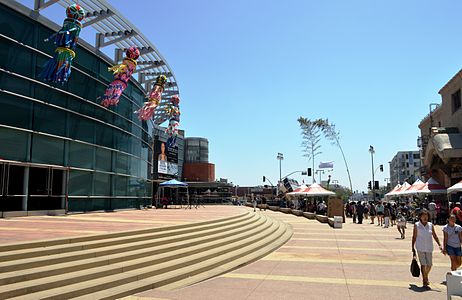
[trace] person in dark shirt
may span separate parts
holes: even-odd
[[[357,220],[358,218],[358,224],[362,224],[363,219],[364,215],[364,204],[363,206],[362,202],[358,202],[358,204],[356,206]]]

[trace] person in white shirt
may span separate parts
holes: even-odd
[[[429,220],[429,214],[426,209],[422,209],[418,215],[419,222],[418,220],[414,225],[412,241],[412,250],[414,257],[417,249],[418,256],[421,266],[421,270],[423,282],[423,287],[429,287],[429,281],[428,276],[432,266],[433,239],[435,240],[439,247],[441,251],[443,251],[440,242],[436,233],[433,224]]]
[[[449,255],[451,262],[451,271],[455,271],[461,266],[462,262],[462,252],[461,248],[462,234],[462,226],[455,224],[456,220],[456,215],[451,214],[448,219],[448,223],[443,228],[444,240],[443,244],[444,246],[443,255]]]
[[[429,220],[434,224],[436,224],[437,217],[436,204],[432,198],[428,205],[428,207],[430,218]]]

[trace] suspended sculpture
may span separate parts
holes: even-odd
[[[143,107],[139,109],[136,113],[138,113],[138,118],[145,121],[151,119],[155,111],[161,100],[162,94],[164,90],[165,84],[167,80],[166,76],[160,74],[157,78],[153,88],[148,98],[148,101],[144,103]]]
[[[180,114],[179,104],[180,100],[178,95],[173,95],[175,96],[172,96],[170,101],[170,105],[166,108],[167,114],[169,117],[169,124],[166,130],[166,134],[167,133],[169,137],[167,141],[167,147],[171,147],[175,146],[176,142],[176,138],[178,134],[178,128],[180,120]]]
[[[121,64],[116,65],[112,67],[108,68],[108,71],[112,71],[114,75],[114,80],[109,85],[106,90],[104,95],[100,98],[102,98],[101,104],[106,107],[113,105],[117,105],[120,97],[127,86],[129,80],[136,69],[137,63],[136,59],[140,56],[140,51],[135,47],[131,47],[126,50],[126,56]]]
[[[48,41],[52,40],[57,47],[55,50],[54,56],[49,60],[42,71],[39,76],[45,80],[55,83],[64,83],[68,81],[71,71],[72,62],[75,57],[75,50],[82,27],[80,21],[84,20],[85,11],[77,4],[73,4],[66,9],[66,13],[67,17],[64,21],[63,26],[59,31],[48,38],[44,41]]]

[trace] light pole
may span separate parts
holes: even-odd
[[[277,159],[279,160],[280,178],[279,182],[280,181],[282,180],[282,161],[284,158],[283,154],[282,153],[278,153],[277,155]]]
[[[375,152],[374,148],[371,144],[369,150],[369,151],[371,155],[372,173],[372,184],[373,198],[374,203],[375,201],[375,188],[374,167],[374,161],[373,156]]]

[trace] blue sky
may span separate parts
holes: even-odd
[[[437,91],[462,67],[461,61],[460,14],[462,2],[443,0],[375,1],[371,0],[299,1],[238,0],[232,1],[153,1],[131,0],[129,7],[124,0],[108,1],[128,18],[156,45],[175,72],[180,87],[182,115],[181,128],[186,130],[187,136],[199,136],[208,138],[210,143],[210,162],[216,163],[216,178],[222,177],[242,186],[261,184],[263,174],[275,182],[279,175],[278,152],[284,153],[283,174],[305,169],[312,164],[302,155],[300,130],[296,120],[300,116],[311,118],[327,118],[336,125],[341,134],[341,141],[350,166],[354,189],[366,191],[371,175],[369,144],[376,148],[375,163],[385,165],[385,172],[375,176],[382,182],[389,176],[388,163],[397,151],[417,149],[418,123],[428,112],[429,103],[441,101]],[[323,142],[321,155],[316,161],[336,161],[332,177],[344,185],[348,184],[346,171],[339,151],[328,142]],[[50,9],[51,18],[56,21],[55,11]],[[302,176],[293,176],[301,181]]]

